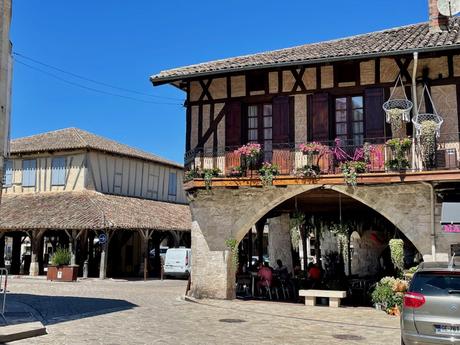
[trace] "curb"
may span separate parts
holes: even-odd
[[[45,326],[39,321],[35,321],[33,322],[23,323],[14,325],[4,326],[0,328],[0,343],[5,343],[19,340],[34,337],[43,335],[47,334]]]

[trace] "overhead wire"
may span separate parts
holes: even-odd
[[[78,83],[61,77],[55,74],[37,67],[31,65],[24,62],[20,60],[16,56],[15,62],[25,66],[31,69],[39,72],[55,79],[70,85],[75,86],[87,90],[103,94],[122,98],[144,103],[154,104],[171,105],[181,106],[184,104],[179,103],[165,102],[144,100],[142,99],[124,95],[119,94],[103,90],[98,89]]]
[[[92,83],[122,91],[149,97],[166,99],[173,100],[181,100],[183,99],[173,97],[161,96],[156,95],[122,87],[117,86],[104,82],[89,78],[78,74],[73,72],[67,71],[61,68],[48,64],[15,51],[12,55],[18,56],[22,58],[43,66],[57,71],[74,77],[83,80],[88,81]]]

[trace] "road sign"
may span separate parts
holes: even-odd
[[[106,243],[107,241],[107,235],[105,233],[101,233],[98,237],[100,245],[101,244],[102,245]]]

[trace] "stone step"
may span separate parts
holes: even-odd
[[[19,340],[38,336],[47,334],[45,326],[39,321],[35,321],[33,322],[29,322],[4,326],[0,327],[0,342],[1,344]]]

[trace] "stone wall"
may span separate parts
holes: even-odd
[[[198,263],[193,267],[192,282],[200,295],[224,297],[230,295],[229,291],[216,293],[216,291],[233,288],[234,276],[228,276],[228,258],[226,253],[228,249],[225,244],[226,239],[233,238],[240,241],[254,224],[271,210],[283,202],[299,194],[318,188],[332,189],[349,196],[372,208],[393,223],[414,245],[426,260],[430,260],[432,251],[430,197],[431,191],[429,187],[419,183],[400,183],[384,185],[365,185],[352,188],[346,186],[310,185],[296,185],[284,187],[280,187],[225,189],[216,188],[209,191],[200,190],[190,197],[190,204],[194,222],[192,230],[194,260]],[[446,254],[451,243],[459,242],[458,235],[449,237],[443,235],[437,225],[436,239],[437,257],[441,257]],[[223,279],[218,283],[216,279]]]
[[[287,267],[289,272],[293,272],[292,257],[291,245],[290,230],[290,218],[289,214],[285,213],[281,215],[281,216],[269,219],[268,244],[268,251],[270,262],[270,267],[277,267],[276,262],[279,258],[286,267]]]

